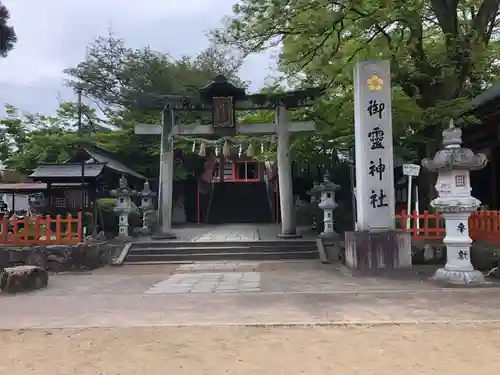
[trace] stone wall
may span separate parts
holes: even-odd
[[[444,265],[446,262],[446,246],[440,241],[412,241],[412,254],[413,264],[427,264]],[[494,246],[486,242],[480,241],[474,241],[471,247],[471,261],[475,269],[487,272],[496,267],[498,267],[500,256],[500,246]]]
[[[446,262],[446,248],[441,241],[418,241],[412,240],[412,265],[430,265],[443,266]],[[488,272],[494,268],[499,266],[500,260],[500,246],[493,246],[488,243],[480,241],[475,241],[471,247],[471,261],[475,269],[480,270],[484,272]],[[340,252],[339,257],[341,262],[345,263],[345,245],[344,241],[339,241]],[[500,277],[500,271],[490,275]],[[334,261],[328,259],[333,262],[336,261],[336,256]]]
[[[10,248],[6,247],[0,248],[0,269],[11,266],[22,265],[35,265],[52,272],[60,272],[69,270],[84,269],[94,269],[107,264],[111,264],[111,260],[120,252],[124,245],[122,242],[112,241],[104,241],[88,239],[85,242],[74,245],[45,245],[39,246]]]

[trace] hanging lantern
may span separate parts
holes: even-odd
[[[264,152],[264,145],[261,141],[260,148],[260,153],[263,154]]]
[[[206,150],[204,142],[202,142],[200,146],[199,155],[199,156],[204,157],[206,156]]]
[[[254,157],[255,155],[254,146],[253,148],[253,143],[249,143],[248,146],[246,153],[247,156],[250,157]]]
[[[242,152],[242,144],[239,145],[238,153],[238,157],[241,158]]]
[[[223,151],[222,149],[223,156],[228,157],[231,155],[232,149],[230,142],[226,139],[223,146]]]
[[[193,154],[196,150],[196,142],[193,142],[192,149]]]
[[[218,156],[219,156],[219,148],[216,144],[215,151],[215,155]]]

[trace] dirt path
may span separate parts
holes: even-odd
[[[500,367],[500,325],[465,325],[416,325],[360,327],[250,328],[237,327],[211,328],[138,328],[62,330],[44,331],[0,331],[0,374],[19,375],[66,375],[70,374],[87,375],[133,375],[184,374],[188,375],[253,374],[364,374],[379,375],[446,374],[495,373]]]

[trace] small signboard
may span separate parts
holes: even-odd
[[[414,164],[403,164],[403,174],[407,176],[415,177],[419,175],[420,169],[421,168],[420,165]]]

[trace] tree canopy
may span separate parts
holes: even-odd
[[[116,157],[133,169],[153,178],[157,178],[159,165],[159,140],[152,137],[139,137],[134,134],[134,124],[139,123],[159,123],[161,118],[159,110],[138,105],[137,98],[139,94],[154,101],[169,94],[180,95],[193,94],[218,74],[225,74],[238,85],[246,85],[235,75],[242,62],[223,49],[210,47],[194,57],[185,57],[175,60],[166,54],[155,51],[148,47],[134,50],[126,46],[122,39],[109,35],[105,37],[99,37],[90,44],[86,59],[73,68],[67,69],[68,78],[67,82],[70,87],[82,90],[82,95],[95,103],[99,110],[86,105],[82,105],[82,133],[77,133],[78,103],[64,101],[53,116],[38,114],[24,113],[11,106],[6,106],[6,116],[0,120],[0,158],[7,167],[27,173],[42,162],[61,162],[73,156],[80,145],[102,147],[114,153]],[[186,149],[187,145],[180,143],[177,147]]]
[[[273,45],[281,45],[280,68],[298,86],[308,83],[329,85],[331,89],[321,111],[317,113],[328,124],[326,132],[333,136],[340,134],[352,134],[353,113],[352,92],[352,67],[357,60],[386,59],[392,62],[394,131],[397,141],[414,142],[413,146],[435,144],[442,126],[448,122],[450,116],[456,116],[463,111],[468,98],[484,89],[490,82],[498,77],[498,60],[500,52],[498,34],[500,0],[381,0],[241,0],[233,7],[234,13],[227,21],[225,29],[215,31],[216,39],[223,44],[235,46],[245,53],[255,52]]]
[[[224,74],[237,85],[246,86],[236,75],[243,60],[230,52],[235,47],[245,54],[262,50],[272,45],[280,45],[279,69],[287,78],[286,83],[294,88],[309,86],[328,86],[329,90],[313,109],[295,112],[292,116],[306,116],[315,120],[319,130],[314,136],[294,136],[292,147],[295,161],[315,159],[325,163],[332,159],[332,150],[351,148],[354,143],[352,69],[357,60],[386,59],[391,61],[393,88],[393,123],[396,150],[408,159],[421,157],[433,151],[440,141],[440,132],[451,116],[456,117],[464,111],[470,98],[487,87],[499,74],[499,0],[382,0],[240,0],[223,28],[214,32],[216,43],[196,56],[176,59],[147,47],[136,49],[128,48],[123,40],[111,34],[97,39],[90,44],[87,57],[74,67],[66,69],[68,86],[79,90],[99,107],[99,112],[87,106],[83,111],[85,136],[75,133],[76,103],[63,103],[54,117],[21,113],[14,108],[8,108],[7,115],[2,121],[0,155],[7,165],[23,171],[31,169],[38,161],[59,161],[71,154],[75,145],[87,142],[106,148],[115,153],[132,168],[152,177],[158,174],[159,139],[135,137],[132,127],[137,123],[160,123],[159,111],[152,104],[163,101],[166,95],[193,95],[217,74]],[[249,122],[273,119],[273,113],[261,112],[243,115],[239,120]],[[264,90],[284,90],[278,83]],[[0,12],[0,21],[7,19],[5,13]],[[180,143],[179,147],[185,149],[192,146]],[[62,141],[49,144],[56,137]],[[462,117],[462,122],[472,121]]]
[[[16,35],[13,27],[8,24],[10,17],[8,9],[0,2],[0,57],[6,57],[8,52],[13,49],[14,45],[16,41]]]
[[[206,84],[217,74],[223,74],[240,85],[245,85],[235,75],[241,64],[241,60],[230,55],[227,50],[211,46],[194,57],[185,56],[176,60],[167,54],[156,51],[147,46],[140,49],[132,49],[126,46],[123,40],[110,33],[107,37],[99,37],[89,46],[87,58],[75,67],[65,70],[69,77],[68,85],[76,89],[81,89],[84,96],[94,101],[105,114],[114,117],[118,116],[130,118],[131,114],[144,116],[146,111],[138,105],[138,95],[142,99],[150,99],[150,102],[168,95],[194,95],[200,87]],[[159,120],[157,112],[153,115]]]

